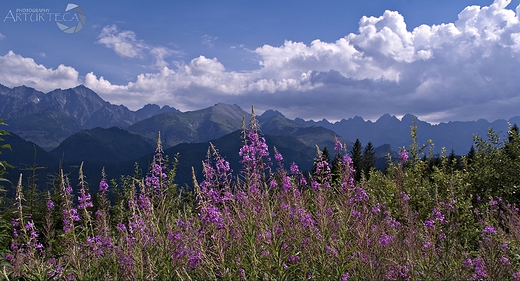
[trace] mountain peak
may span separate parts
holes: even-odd
[[[416,118],[416,116],[409,113],[405,114],[401,119],[401,121],[407,123],[412,123],[410,122],[414,119],[412,118]]]
[[[247,113],[239,106],[235,104],[232,105],[223,103],[218,103],[211,107],[210,106],[211,111],[215,113],[223,114],[227,116],[232,116],[240,119],[244,116],[247,116]]]
[[[270,110],[267,110],[259,117],[264,118],[281,117],[285,117],[282,113],[276,110],[268,109]]]
[[[387,113],[383,115],[375,122],[377,123],[384,122],[382,123],[389,122],[399,121],[395,115],[391,115]]]

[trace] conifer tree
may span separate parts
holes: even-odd
[[[362,169],[364,174],[367,180],[369,177],[369,173],[371,168],[375,166],[376,159],[375,155],[374,148],[371,142],[369,141],[365,147],[363,152],[362,161]]]
[[[351,151],[353,166],[356,172],[355,173],[355,180],[358,181],[361,179],[363,157],[362,156],[362,145],[359,139],[356,139],[356,141]]]

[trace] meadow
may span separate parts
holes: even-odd
[[[164,155],[159,137],[154,161],[143,177],[136,166],[136,173],[116,179],[104,179],[98,183],[87,183],[81,171],[75,176],[60,173],[52,178],[52,188],[45,192],[37,192],[38,188],[20,178],[14,198],[4,198],[0,237],[1,252],[0,275],[4,280],[520,280],[520,192],[520,138],[516,125],[503,137],[490,130],[487,139],[474,138],[475,149],[461,158],[449,158],[444,151],[438,158],[433,153],[433,141],[421,146],[417,141],[417,128],[412,125],[410,147],[400,149],[399,159],[389,159],[386,171],[372,170],[356,181],[352,160],[343,144],[336,140],[333,160],[329,160],[318,147],[313,171],[304,174],[294,162],[287,171],[284,167],[284,157],[274,148],[267,147],[254,114],[243,132],[243,145],[239,152],[241,171],[231,171],[225,157],[212,144],[208,149],[208,157],[202,164],[205,178],[199,183],[194,176],[193,187],[175,185],[176,159]]]

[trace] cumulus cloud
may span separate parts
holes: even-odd
[[[0,57],[0,83],[9,87],[24,85],[35,88],[42,91],[50,91],[57,88],[69,88],[74,87],[80,84],[78,71],[71,67],[62,65],[60,64],[56,69],[48,68],[40,64],[38,64],[31,58],[26,58],[14,53],[13,51],[9,51],[6,55]]]
[[[518,70],[520,63],[520,5],[516,10],[506,9],[511,0],[497,0],[487,7],[469,6],[459,13],[458,20],[452,23],[408,28],[402,15],[395,11],[386,11],[380,17],[361,17],[358,31],[332,42],[314,41],[308,44],[288,40],[281,46],[264,45],[250,51],[258,56],[258,69],[246,72],[228,71],[218,59],[199,56],[186,63],[177,62],[170,66],[163,58],[172,54],[169,49],[149,46],[138,40],[132,31],[120,31],[114,26],[104,27],[98,42],[116,51],[120,56],[135,57],[148,53],[156,58],[157,72],[139,74],[135,80],[124,85],[116,85],[94,73],[88,73],[83,80],[85,84],[113,103],[121,103],[136,109],[147,103],[169,104],[182,110],[198,109],[219,102],[235,103],[247,107],[253,104],[260,110],[271,108],[280,110],[290,117],[341,119],[357,115],[374,120],[386,112],[400,116],[409,113],[416,114],[422,119],[433,122],[452,120],[466,120],[508,118],[517,114],[520,106]],[[55,70],[36,65],[33,60],[19,57],[17,61],[32,61],[31,71],[57,77],[66,73],[64,83],[77,83],[79,79],[74,69],[62,65]],[[10,85],[24,80],[22,72],[2,74],[4,80],[13,80]],[[4,58],[16,55],[9,53]]]

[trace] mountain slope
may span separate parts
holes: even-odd
[[[24,139],[32,141],[36,143],[43,148],[46,149],[57,147],[62,141],[77,131],[81,126],[75,119],[71,118],[62,112],[49,109],[46,109],[39,113],[24,116],[8,121],[8,130],[14,132]]]
[[[154,142],[158,131],[161,131],[161,135],[163,139],[163,145],[167,148],[182,143],[202,142],[217,138],[241,128],[242,118],[247,115],[241,108],[236,105],[216,104],[214,106],[199,110],[187,112],[168,112],[156,115],[127,127],[129,131],[137,133]]]
[[[347,147],[351,147],[352,143],[349,141],[344,139],[332,130],[319,126],[307,126],[300,124],[296,121],[288,119],[279,112],[271,111],[266,111],[265,113],[258,117],[262,132],[266,134],[277,136],[290,136],[294,137],[306,145],[312,147],[318,146],[322,150],[325,146],[330,149],[334,147],[334,138],[337,137],[342,142],[347,144]]]
[[[154,146],[145,140],[141,136],[129,132],[121,128],[114,127],[107,129],[101,128],[97,128],[90,130],[83,130],[71,136],[64,141],[55,149],[50,152],[56,159],[63,159],[64,163],[87,161],[107,163],[117,163],[125,161],[132,160],[154,151]]]
[[[3,140],[0,144],[10,144],[11,149],[3,149],[0,155],[1,159],[13,166],[13,168],[8,168],[5,178],[9,180],[12,184],[1,184],[4,186],[10,186],[12,187],[7,189],[12,192],[18,181],[21,172],[23,175],[24,186],[27,182],[28,178],[32,176],[32,169],[34,169],[40,183],[44,183],[46,176],[59,167],[58,166],[59,162],[49,153],[34,143],[25,140],[16,134],[11,133],[11,135],[2,136]]]

